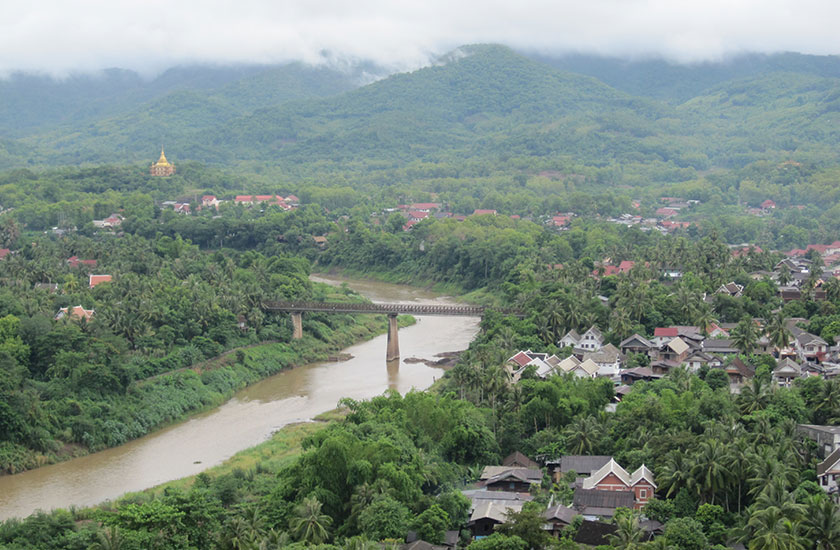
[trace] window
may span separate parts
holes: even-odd
[[[639,491],[639,498],[642,499],[646,499],[647,497],[647,489],[643,488],[642,487]]]

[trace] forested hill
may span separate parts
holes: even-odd
[[[320,97],[337,94],[356,87],[371,78],[364,71],[382,71],[372,66],[360,66],[344,71],[308,66],[297,62],[283,65],[201,66],[185,66],[172,68],[153,78],[145,78],[134,71],[111,69],[95,74],[80,74],[56,79],[48,76],[16,73],[0,80],[0,129],[4,135],[18,137],[60,129],[64,133],[105,118],[130,116],[158,105],[170,107],[169,115],[179,117],[177,97],[184,94],[204,99],[207,106],[222,105],[232,113],[241,114],[255,108],[296,99]],[[207,109],[206,118],[213,114],[212,109]]]
[[[351,90],[362,74],[360,69],[350,76],[321,69],[292,66],[240,76],[219,75],[216,81],[225,84],[213,87],[197,75],[195,86],[159,86],[164,91],[142,101],[127,93],[117,99],[102,98],[88,115],[72,115],[62,124],[25,129],[29,133],[8,144],[0,157],[3,166],[149,161],[155,146],[164,141],[174,161],[192,160],[210,163],[271,164],[288,172],[308,166],[397,165],[412,161],[440,163],[475,161],[490,168],[517,158],[519,164],[554,169],[563,161],[596,166],[647,166],[645,180],[681,182],[698,171],[716,167],[742,166],[755,161],[807,160],[817,152],[822,163],[836,160],[837,125],[832,122],[840,106],[837,59],[798,55],[742,58],[733,69],[730,65],[674,67],[663,63],[638,64],[639,74],[628,74],[628,68],[612,62],[571,64],[602,79],[563,70],[496,45],[461,47],[428,68],[389,77]]]

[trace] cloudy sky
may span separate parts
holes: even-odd
[[[119,66],[151,73],[176,64],[196,62],[259,62],[345,60],[370,59],[392,69],[416,68],[428,62],[431,57],[463,44],[493,42],[546,53],[583,52],[636,57],[659,56],[679,62],[717,60],[736,53],[790,51],[818,54],[840,54],[840,1],[836,0],[364,0],[40,0],[11,2],[0,2],[0,74],[19,69],[60,74]]]

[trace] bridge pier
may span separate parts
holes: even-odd
[[[397,313],[393,314],[388,314],[388,332],[386,356],[386,361],[391,361],[398,360],[400,356],[398,337]]]
[[[303,337],[302,326],[302,312],[291,312],[291,316],[293,327],[293,332],[292,339],[300,339]]]

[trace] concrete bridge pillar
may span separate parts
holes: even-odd
[[[291,312],[291,317],[293,325],[293,332],[292,339],[300,339],[303,337],[302,326],[302,312]]]
[[[388,314],[388,332],[386,356],[386,361],[391,361],[398,360],[400,356],[398,337],[397,313],[393,314]]]

